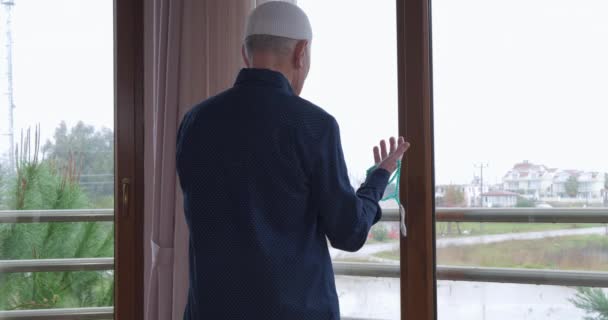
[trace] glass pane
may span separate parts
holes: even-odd
[[[576,225],[554,224],[552,230],[516,232],[506,232],[499,234],[475,236],[448,237],[437,240],[437,264],[442,265],[477,266],[485,267],[518,268],[595,271],[608,271],[608,228],[603,225]],[[521,224],[525,226],[534,226],[534,224]],[[512,224],[514,228],[517,224]]]
[[[512,240],[523,239],[532,239],[537,236],[552,237],[559,235],[574,235],[587,232],[588,227],[598,231],[603,230],[601,226],[591,223],[571,223],[567,224],[545,223],[490,223],[468,222],[438,222],[436,225],[437,244],[446,243],[457,243],[455,238],[463,238],[457,241],[470,241],[465,239],[473,239],[473,236],[484,237],[484,244],[499,239]]]
[[[354,276],[337,276],[336,279],[337,290],[340,301],[341,314],[345,317],[351,317],[359,319],[400,319],[400,303],[399,299],[400,279],[396,278],[352,277]]]
[[[602,146],[604,126],[603,108],[608,104],[608,59],[608,19],[608,3],[600,0],[570,1],[535,0],[531,1],[433,0],[433,57],[436,203],[438,212],[448,207],[483,208],[498,214],[522,208],[556,213],[557,209],[585,210],[589,208],[604,208],[608,204],[607,153]],[[448,265],[566,270],[607,271],[606,226],[581,222],[554,224],[530,223],[467,223],[441,222],[436,225],[437,264]],[[576,288],[524,285],[438,281],[439,319],[584,319],[585,313],[568,300],[576,294]],[[594,320],[608,315],[590,314]],[[601,300],[604,296],[598,293],[594,296]]]
[[[301,96],[323,108],[335,117],[340,127],[342,144],[351,182],[356,190],[365,179],[366,172],[373,164],[372,149],[379,141],[398,134],[396,27],[395,0],[375,1],[372,7],[369,1],[337,0],[333,1],[299,0],[298,4],[308,15],[313,28],[314,36],[312,43],[312,66]],[[339,277],[337,284],[340,295],[341,311],[343,315],[368,316],[375,319],[392,319],[399,317],[399,286],[376,286],[374,281],[360,280],[355,277]],[[379,252],[398,248],[398,223],[380,223],[372,228],[367,243],[359,252],[349,253],[331,249],[331,254],[335,261],[398,263],[398,260],[384,259],[374,256]],[[386,212],[397,208],[396,201],[390,200],[381,203]],[[372,296],[392,297],[382,302]],[[395,189],[393,185],[387,188],[388,192]],[[382,304],[375,305],[372,300]],[[336,17],[340,20],[337,24]]]
[[[436,163],[436,181],[438,185],[459,185],[468,184],[482,173],[478,164],[489,165],[483,170],[484,185],[514,191],[536,189],[535,183],[560,183],[561,175],[589,172],[608,172],[605,148],[601,148],[604,124],[603,109],[608,103],[608,95],[605,89],[608,85],[608,42],[602,40],[608,36],[608,3],[601,0],[569,1],[536,0],[532,1],[433,0],[433,54]],[[577,190],[576,195],[561,195],[566,204],[584,196],[584,190]],[[550,182],[533,175],[544,173],[554,178]],[[519,176],[505,176],[518,164]],[[554,196],[560,196],[559,185],[552,189]],[[512,179],[519,183],[516,187],[510,184]],[[531,176],[522,176],[527,171]],[[537,193],[544,193],[545,187]]]
[[[113,296],[114,278],[113,271],[100,271],[98,272],[60,272],[14,273],[0,274],[0,280],[3,284],[1,299],[3,300],[3,310],[7,309],[12,310],[45,309],[62,308],[66,306],[75,307],[98,307],[111,306],[113,302]]]
[[[463,320],[479,319],[508,320],[516,319],[527,320],[545,319],[558,320],[566,320],[585,319],[587,315],[593,319],[601,319],[593,308],[587,308],[583,305],[575,303],[586,297],[596,295],[608,300],[607,289],[577,288],[556,286],[511,284],[444,281],[438,281],[437,287],[438,305],[438,319]]]
[[[112,258],[114,250],[114,227],[111,221],[73,222],[39,222],[41,216],[56,216],[60,210],[73,210],[73,214],[87,212],[111,216],[113,212],[114,157],[113,30],[113,1],[45,0],[2,0],[0,6],[0,134],[0,217],[10,215],[23,216],[29,210],[36,210],[34,219],[4,220],[0,221],[0,260],[84,258]],[[113,305],[113,271],[88,272],[70,272],[0,273],[0,310],[91,307]]]

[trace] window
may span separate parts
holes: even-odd
[[[323,108],[335,117],[340,125],[342,145],[352,184],[356,188],[364,181],[366,172],[373,164],[372,148],[382,139],[398,135],[396,14],[395,1],[389,0],[376,1],[372,7],[367,1],[340,0],[336,1],[298,0],[298,5],[307,12],[313,26],[314,36],[312,43],[312,65],[302,96]],[[372,228],[367,244],[359,252],[351,254],[334,249],[330,249],[337,271],[336,279],[342,314],[348,317],[376,319],[398,319],[400,315],[399,279],[392,277],[365,277],[340,275],[340,264],[351,263],[377,264],[394,266],[398,274],[399,254],[399,226],[397,222],[381,222]],[[397,206],[394,201],[382,202],[385,216],[396,212]],[[387,189],[388,194],[395,186],[391,184]],[[336,14],[340,15],[340,22],[336,23]],[[348,14],[341,14],[347,8]]]
[[[64,317],[94,313],[101,318],[136,319],[137,277],[127,273],[141,270],[135,262],[141,249],[139,227],[134,226],[139,220],[137,203],[115,203],[115,172],[122,172],[121,177],[139,178],[134,165],[138,151],[127,153],[119,151],[136,149],[133,137],[138,137],[132,121],[126,131],[123,122],[138,106],[132,104],[140,98],[133,85],[135,65],[140,58],[136,47],[138,11],[128,14],[128,21],[118,17],[139,4],[135,0],[60,1],[32,1],[0,0],[0,71],[0,119],[0,282],[0,318],[43,318],[53,314]],[[120,190],[126,200],[140,190],[132,188]],[[128,36],[114,38],[115,25],[117,30]],[[121,292],[121,302],[114,300],[115,292]],[[128,210],[132,221],[122,221]],[[123,67],[114,73],[116,63]],[[120,238],[123,245],[118,245],[114,238]]]
[[[608,87],[608,42],[602,40],[608,37],[608,4],[603,1],[531,1],[433,0],[433,57],[436,182],[454,181],[466,183],[472,179],[473,165],[482,160],[490,164],[484,172],[484,183],[499,190],[506,185],[519,196],[512,207],[478,210],[469,207],[460,211],[461,219],[439,206],[436,211],[438,229],[451,224],[451,234],[436,241],[438,272],[437,297],[438,319],[567,319],[600,318],[606,316],[602,303],[596,306],[586,305],[583,300],[594,295],[603,299],[608,298],[605,253],[608,248],[605,230],[608,214],[601,198],[582,196],[590,187],[559,173],[542,188],[555,192],[527,197],[524,190],[518,190],[501,177],[523,159],[531,159],[525,165],[556,168],[561,172],[608,172],[605,149],[594,148],[600,141],[602,123],[608,99],[604,88]],[[527,223],[528,219],[538,220],[544,214],[553,215],[553,221],[569,223]],[[577,280],[572,282],[565,281],[566,272],[573,272]],[[502,223],[480,223],[480,217],[491,218]],[[572,145],[567,154],[559,151],[562,144]],[[552,132],[552,139],[543,139],[541,132]],[[518,123],[518,131],[509,130],[509,123]],[[586,281],[590,271],[599,281]],[[538,184],[526,185],[536,190]],[[553,121],[540,121],[549,117]]]
[[[0,216],[13,215],[18,224],[3,218],[0,227],[0,259],[7,264],[24,265],[23,259],[34,259],[39,265],[31,272],[13,272],[0,274],[0,310],[13,310],[95,307],[113,307],[114,273],[112,269],[114,250],[114,229],[112,220],[114,204],[114,179],[113,6],[112,1],[94,1],[88,2],[65,0],[60,2],[36,1],[4,1],[0,4],[2,31],[2,56],[0,69],[7,70],[0,83],[3,98],[0,103],[3,122],[0,127],[4,135],[1,142],[2,167]],[[51,267],[46,259],[58,259],[74,266],[89,262],[96,264],[97,268],[72,272]],[[37,222],[37,220],[60,221],[66,209],[75,217],[68,222]],[[96,221],[85,222],[87,215],[94,215]]]

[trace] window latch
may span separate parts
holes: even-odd
[[[127,217],[129,212],[129,191],[130,179],[128,178],[124,178],[121,180],[122,202],[122,215],[123,217]]]

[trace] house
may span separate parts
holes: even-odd
[[[599,203],[603,201],[607,194],[604,188],[605,182],[605,174],[600,172],[587,172],[579,170],[561,170],[543,165],[534,164],[528,161],[524,161],[515,165],[503,178],[503,190],[516,193],[530,199],[547,201]],[[569,186],[575,178],[573,186]]]
[[[480,206],[481,194],[487,192],[491,189],[489,183],[483,183],[483,187],[480,177],[475,176],[469,185],[464,186],[465,190],[465,198],[466,206],[473,207]]]
[[[552,195],[552,187],[554,176],[558,170],[554,168],[548,168],[547,166],[534,164],[526,160],[521,163],[515,164],[513,168],[503,177],[503,188],[505,191],[514,192],[519,194],[526,195],[531,198],[538,199]]]
[[[569,180],[573,177],[577,179],[582,175],[582,172],[577,170],[560,170],[555,176],[553,182],[551,196],[559,198],[575,198],[568,194],[567,184]]]
[[[604,193],[605,177],[604,173],[596,172],[584,172],[578,176],[577,182],[578,180],[577,198],[584,200],[588,200],[591,202],[596,202],[601,200]]]
[[[517,193],[506,191],[491,191],[482,194],[483,203],[483,207],[515,207],[517,203],[517,200],[519,196]]]
[[[480,178],[475,176],[470,184],[461,184],[439,185],[435,186],[435,199],[440,206],[449,206],[476,207],[480,206],[480,195],[484,192],[488,192],[494,188],[488,184],[483,184],[483,192],[482,190]],[[450,192],[455,192],[459,194],[456,198],[462,197],[461,201],[457,201],[460,203],[452,203],[453,202],[454,195],[449,195]],[[449,196],[446,198],[446,193]]]

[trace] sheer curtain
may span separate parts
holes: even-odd
[[[176,131],[185,112],[196,103],[231,86],[238,71],[242,66],[240,50],[246,15],[254,7],[254,0],[154,0],[146,1],[145,36],[145,115],[146,119],[145,162],[146,181],[145,200],[145,288],[146,320],[181,319],[186,301],[188,284],[188,232],[183,215],[181,193],[175,171],[175,149]]]

